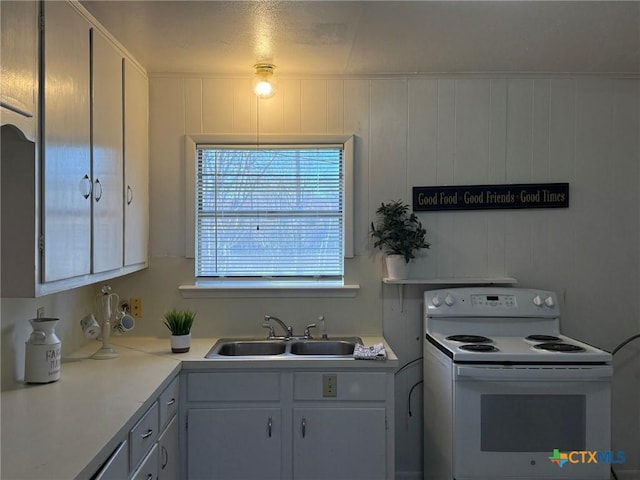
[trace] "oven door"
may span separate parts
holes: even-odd
[[[454,365],[453,466],[453,478],[457,480],[486,479],[597,479],[608,480],[611,460],[610,445],[611,387],[612,367],[605,365],[579,366],[535,366]],[[594,462],[599,454],[590,452],[601,452],[599,464]]]

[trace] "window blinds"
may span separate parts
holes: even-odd
[[[344,166],[342,145],[266,146],[242,146],[198,145],[196,179],[196,277],[287,277],[342,278],[344,262]]]

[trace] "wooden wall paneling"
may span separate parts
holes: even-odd
[[[210,79],[206,78],[202,80],[202,126],[204,132],[229,133],[233,131],[233,110],[234,102],[233,91],[234,79]]]
[[[150,256],[173,256],[184,255],[184,182],[184,144],[185,124],[184,83],[182,78],[160,78],[151,78],[150,84],[149,123],[151,141],[149,146],[150,162]],[[169,218],[176,220],[169,222],[162,220]]]
[[[437,143],[437,185],[455,184],[454,172],[455,158],[455,80],[444,79],[438,81],[438,120]],[[446,277],[453,276],[455,271],[453,257],[457,253],[455,249],[455,231],[454,216],[440,214],[438,221],[438,229],[434,237],[436,245],[432,246],[432,251],[437,252],[437,277]]]
[[[316,79],[303,79],[301,83],[301,129],[302,133],[313,134],[324,134],[327,130],[327,81]]]
[[[614,201],[611,211],[612,230],[610,234],[612,249],[617,254],[612,264],[616,280],[624,285],[639,285],[640,279],[638,273],[628,266],[632,264],[638,265],[640,254],[640,218],[638,214],[640,207],[640,195],[637,187],[640,176],[640,132],[639,83],[631,80],[615,80],[613,84],[613,107],[614,111],[613,128],[612,166]],[[624,305],[623,318],[632,316],[632,305]]]
[[[199,134],[204,132],[203,127],[203,107],[204,109],[202,80],[200,79],[184,78],[184,84],[185,122],[185,132],[189,134]]]
[[[490,110],[489,114],[490,146],[490,153],[488,169],[487,182],[491,184],[500,184],[506,182],[506,145],[507,123],[507,80],[503,79],[492,79],[490,82]]]
[[[286,133],[284,126],[284,106],[283,95],[279,95],[277,94],[268,99],[260,99],[257,101],[258,115],[258,125],[260,134],[281,134]]]
[[[522,183],[530,181],[531,177],[532,142],[532,108],[533,80],[509,79],[508,84],[507,111],[507,138],[506,136],[507,183]]]
[[[277,95],[283,95],[284,125],[284,129],[287,133],[298,134],[302,133],[301,116],[302,109],[301,106],[301,81],[297,79],[283,79],[280,83]]]
[[[437,80],[429,79],[409,79],[408,90],[408,112],[409,122],[408,145],[408,160],[407,169],[408,187],[436,185],[437,179],[438,86]],[[434,276],[437,269],[437,256],[435,245],[432,248],[419,254],[414,264],[413,274],[418,277]],[[433,244],[433,231],[437,230],[438,220],[441,216],[436,212],[422,212],[418,215],[427,231],[427,240]]]
[[[507,121],[507,79],[490,79],[489,143],[489,153],[488,170],[486,179],[488,184],[501,184],[506,182],[506,143]],[[487,213],[487,276],[495,276],[512,275],[506,268],[505,259],[505,223],[506,213],[502,209]]]
[[[354,226],[354,251],[356,255],[366,255],[369,251],[369,229],[370,219],[369,193],[370,161],[369,157],[370,121],[371,117],[370,110],[370,82],[366,80],[345,80],[343,84],[344,94],[344,129],[345,133],[354,135]]]
[[[454,147],[455,151],[454,174],[456,184],[474,184],[486,182],[489,162],[489,139],[490,99],[490,82],[486,80],[458,80],[456,84],[455,107],[455,142]]]
[[[344,82],[341,80],[331,79],[326,81],[327,101],[327,122],[326,127],[327,133],[334,134],[339,134],[344,133]]]
[[[233,134],[249,134],[255,131],[256,127],[255,122],[255,117],[251,115],[255,110],[255,106],[252,110],[252,105],[255,105],[257,98],[252,89],[252,81],[249,79],[235,79],[233,85],[233,107],[232,130]]]
[[[409,200],[409,189],[407,185],[406,171],[407,167],[407,84],[406,80],[391,79],[374,82],[371,91],[371,131],[370,146],[371,150],[370,181],[369,185],[373,212],[377,209],[380,203],[396,199]]]
[[[531,182],[544,182],[548,181],[550,168],[549,159],[549,150],[550,146],[549,137],[549,119],[550,85],[548,79],[536,79],[533,83],[533,96],[532,115],[533,119],[532,132],[532,169]]]
[[[551,79],[549,83],[549,100],[548,119],[549,129],[549,165],[548,180],[554,182],[569,182],[570,200],[568,209],[563,209],[547,216],[550,228],[549,237],[547,280],[553,288],[560,290],[565,288],[571,281],[573,273],[573,258],[571,254],[575,229],[572,212],[574,207],[575,169],[575,81],[571,79]]]

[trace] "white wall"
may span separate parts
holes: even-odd
[[[281,79],[277,96],[258,105],[247,78],[156,76],[150,79],[151,201],[151,257],[149,270],[111,283],[121,296],[143,296],[145,313],[134,334],[168,336],[159,319],[165,309],[185,304],[199,311],[193,335],[261,334],[260,319],[266,313],[279,315],[299,329],[322,312],[332,333],[384,333],[403,363],[421,356],[421,294],[425,287],[406,287],[405,309],[400,313],[396,287],[381,285],[381,258],[369,249],[368,226],[380,202],[400,198],[410,201],[411,187],[431,185],[569,181],[570,209],[420,213],[433,247],[413,268],[413,276],[514,276],[522,286],[552,289],[560,292],[563,332],[608,350],[640,328],[640,216],[639,81],[598,78],[440,78],[424,77],[367,79],[306,78]],[[236,299],[182,300],[177,285],[193,281],[193,262],[184,258],[185,173],[182,136],[187,133],[238,134],[255,133],[259,116],[260,133],[343,133],[356,135],[355,238],[356,258],[347,262],[348,279],[363,285],[358,296],[352,299]],[[613,448],[627,451],[626,469],[639,469],[640,421],[640,346],[631,344],[615,358]],[[420,388],[413,390],[411,418],[406,411],[408,391],[422,376],[419,362],[397,376],[397,469],[409,475],[421,471],[422,399]]]

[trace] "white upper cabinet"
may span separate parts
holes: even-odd
[[[38,1],[9,1],[3,0],[0,4],[0,17],[1,29],[0,56],[2,63],[2,72],[0,76],[0,114],[2,125],[12,124],[18,127],[28,140],[35,141],[36,133],[37,104],[36,100],[37,94],[38,27]]]
[[[92,127],[93,135],[92,144],[93,190],[93,273],[99,273],[123,267],[123,108],[122,55],[98,30],[92,29]]]
[[[38,121],[33,130],[41,132],[41,141],[34,132],[24,130],[14,117],[30,118],[17,112],[2,99],[3,147],[2,172],[2,297],[35,297],[103,281],[146,268],[148,246],[148,88],[146,75],[120,44],[75,1],[42,1],[42,25],[40,49],[34,39],[30,60],[18,59],[13,53],[19,47],[9,41],[5,49],[5,36],[32,15],[33,29],[37,40],[38,2],[6,2],[2,1],[2,87],[14,85],[4,78],[20,75],[27,69],[35,81],[11,94],[23,98],[22,105],[32,98],[32,104],[24,110],[33,110]],[[20,63],[34,63],[33,69],[22,68]],[[34,94],[39,88],[41,103],[36,102]],[[36,84],[38,59],[41,83]],[[19,214],[11,214],[20,205]],[[32,9],[22,8],[23,3]]]
[[[43,86],[44,92],[43,117],[43,183],[43,281],[47,282],[89,274],[91,270],[91,214],[92,190],[90,112],[90,23],[68,2],[44,2]]]
[[[128,58],[124,60],[124,107],[125,111],[124,138],[124,175],[125,179],[124,242],[124,265],[129,266],[139,264],[146,264],[148,257],[149,218],[148,151],[148,81],[146,75],[135,66]]]

